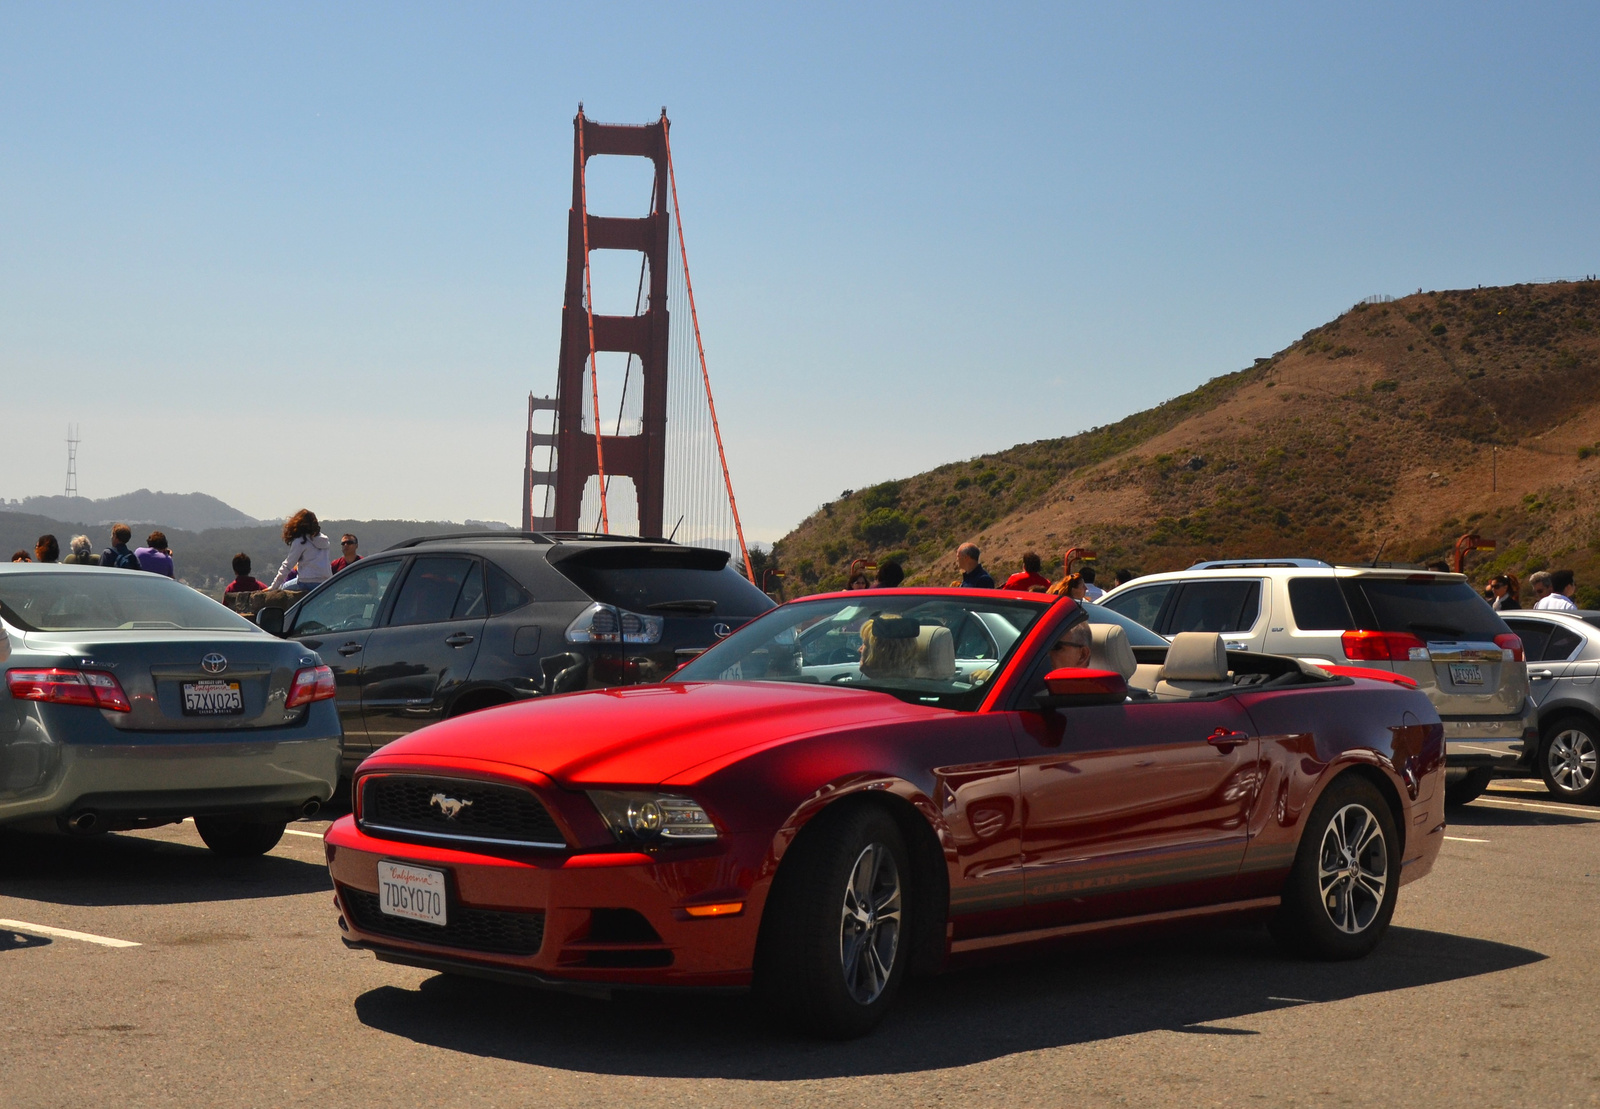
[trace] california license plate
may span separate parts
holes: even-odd
[[[1484,685],[1484,678],[1481,666],[1470,663],[1451,663],[1449,666],[1452,683],[1458,685]]]
[[[380,909],[384,914],[445,926],[447,922],[447,902],[444,872],[391,861],[379,861],[378,866]]]
[[[240,684],[236,681],[204,680],[203,681],[182,683],[181,689],[183,705],[182,710],[185,715],[196,716],[239,715],[244,711]]]

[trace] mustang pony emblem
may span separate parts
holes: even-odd
[[[446,819],[454,820],[462,811],[474,803],[470,800],[463,800],[450,797],[441,792],[432,794],[429,801],[430,807],[436,807]]]

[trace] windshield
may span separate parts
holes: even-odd
[[[719,619],[746,620],[773,608],[775,603],[730,566],[727,552],[702,549],[620,546],[613,548],[591,548],[574,555],[551,558],[556,569],[598,602],[642,614],[714,616]]]
[[[1490,640],[1508,630],[1500,618],[1468,584],[1460,580],[1419,578],[1405,579],[1363,577],[1354,579],[1373,613],[1374,621],[1362,621],[1362,626],[1387,631],[1408,631],[1427,641],[1466,639]]]
[[[759,680],[828,685],[885,692],[910,702],[971,711],[982,702],[986,685],[999,673],[1020,640],[1050,606],[1050,601],[991,600],[976,590],[971,597],[889,594],[801,601],[786,605],[750,624],[687,664],[669,680],[676,682]]]
[[[215,601],[182,584],[157,574],[102,573],[85,568],[57,573],[25,573],[0,575],[0,612],[7,621],[27,631],[126,630],[149,629],[210,630],[254,630],[254,626]]]

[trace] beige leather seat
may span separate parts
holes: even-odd
[[[1131,682],[1137,671],[1138,665],[1125,631],[1121,626],[1113,624],[1090,624],[1091,650],[1089,668],[1113,671],[1121,675],[1125,681]]]
[[[934,625],[922,627],[919,631],[917,641],[917,661],[913,676],[919,678],[947,681],[955,680],[956,674],[954,643],[951,631],[946,627]]]
[[[1233,685],[1227,663],[1225,642],[1218,633],[1186,632],[1175,635],[1154,690],[1158,697],[1187,698],[1233,689]]]

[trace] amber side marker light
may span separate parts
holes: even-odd
[[[714,903],[686,906],[685,911],[692,917],[703,918],[732,915],[742,912],[745,903],[741,901]]]

